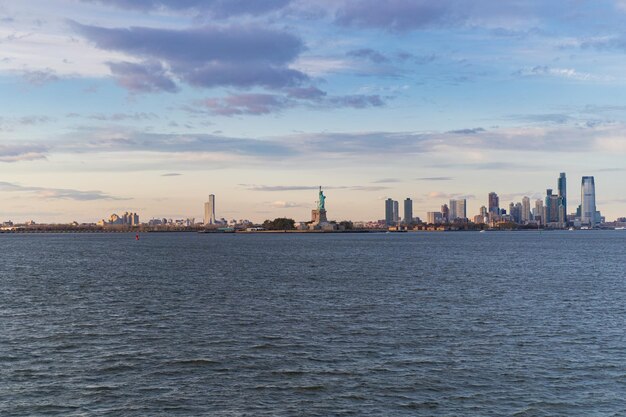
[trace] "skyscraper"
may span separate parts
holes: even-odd
[[[394,222],[394,201],[390,198],[388,198],[385,202],[385,221],[386,225],[392,225]]]
[[[541,223],[545,223],[545,217],[543,201],[541,199],[537,199],[535,203],[534,216],[534,220],[538,221]]]
[[[409,197],[404,200],[404,220],[403,220],[405,224],[409,224],[413,222],[413,212],[412,201]]]
[[[394,223],[396,223],[400,221],[399,206],[399,202],[395,200],[393,202],[393,219]]]
[[[524,196],[522,200],[521,222],[525,223],[527,222],[531,219],[530,198],[526,196]]]
[[[455,200],[450,200],[449,205],[450,205],[449,212],[449,221],[453,221],[457,219],[464,219],[467,217],[466,208],[466,199],[459,199]]]
[[[499,203],[499,199],[498,195],[494,192],[490,192],[492,193],[489,193],[488,201],[488,205],[489,213],[493,215],[498,215],[500,214]]]
[[[455,200],[450,200],[449,203],[449,211],[448,220],[449,222],[453,222],[457,217],[457,201]]]
[[[560,223],[559,212],[561,204],[561,199],[559,196],[552,193],[552,189],[547,189],[546,193],[545,204],[545,219],[544,224],[553,223]]]
[[[448,223],[450,218],[450,212],[449,208],[447,204],[443,204],[441,207],[441,214],[442,220],[444,223]]]
[[[593,176],[583,176],[581,186],[581,223],[587,225],[593,226],[596,222],[596,213],[595,190],[595,182]]]
[[[204,225],[211,225],[216,224],[215,207],[215,197],[212,193],[209,196],[209,201],[204,203]]]
[[[558,196],[561,200],[560,202],[563,207],[564,211],[567,216],[567,193],[566,178],[566,174],[561,172],[558,181]]]

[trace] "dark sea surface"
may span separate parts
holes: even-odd
[[[0,235],[0,416],[479,416],[626,416],[626,231],[532,232],[361,234],[144,234],[138,242],[129,234],[86,234]]]

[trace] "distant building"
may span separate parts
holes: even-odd
[[[409,197],[404,200],[404,218],[403,220],[405,224],[409,224],[413,222],[413,208],[412,201]]]
[[[399,202],[394,200],[393,203],[393,219],[394,223],[396,223],[400,221],[399,206]]]
[[[428,212],[427,215],[427,223],[432,224],[441,224],[442,222],[442,213],[438,212]]]
[[[559,212],[559,199],[558,195],[553,194],[552,189],[547,189],[546,192],[544,214],[545,224],[558,222]]]
[[[488,196],[488,205],[489,213],[492,215],[499,215],[500,213],[499,203],[499,199],[498,195],[494,192],[490,192]]]
[[[448,205],[445,204],[441,206],[441,208],[442,222],[447,223],[449,222],[450,218],[450,211]]]
[[[450,200],[449,203],[449,221],[451,222],[457,219],[464,219],[467,217],[466,208],[466,199],[458,199],[456,200]]]
[[[583,176],[581,186],[581,212],[580,214],[581,224],[592,226],[600,221],[596,217],[595,185],[594,176]]]
[[[526,196],[525,195],[522,199],[521,207],[521,221],[522,223],[526,223],[530,221],[531,217],[530,198]]]
[[[534,220],[539,222],[540,224],[544,222],[545,217],[543,201],[541,199],[537,199],[535,202],[534,216]]]
[[[388,225],[392,225],[394,222],[394,201],[390,198],[388,198],[385,202],[385,224]]]
[[[116,226],[138,226],[140,223],[138,214],[133,212],[126,212],[121,216],[115,214],[111,214],[108,221],[103,219],[96,223],[101,226],[115,225]]]
[[[561,200],[560,202],[563,207],[564,212],[567,214],[567,191],[566,174],[561,172],[558,181],[558,195]]]
[[[209,201],[204,203],[204,224],[205,226],[209,225],[213,225],[217,223],[216,221],[215,208],[215,195],[211,194],[209,196]]]

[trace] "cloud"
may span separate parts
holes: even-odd
[[[139,93],[164,92],[176,93],[179,88],[160,62],[156,61],[145,61],[141,63],[121,62],[111,62],[107,63],[118,84],[132,92]]]
[[[80,153],[95,152],[144,152],[201,154],[208,153],[219,155],[224,158],[228,155],[235,156],[246,156],[274,158],[291,156],[296,152],[290,144],[279,141],[241,138],[203,134],[172,134],[139,132],[122,129],[100,129],[87,127],[79,130],[65,137],[63,142],[57,144],[57,149],[63,152]]]
[[[245,88],[257,86],[274,89],[296,86],[308,80],[308,76],[302,72],[289,68],[289,64],[296,59],[304,49],[304,43],[292,33],[251,25],[207,26],[183,30],[134,27],[123,29],[113,29],[70,22],[75,31],[103,50],[122,52],[143,61],[141,63],[129,62],[112,62],[108,64],[112,72],[122,86],[136,92],[175,91],[174,77],[193,86],[208,88],[226,86]]]
[[[286,208],[303,207],[303,205],[302,204],[288,201],[275,201],[270,204],[273,208]]]
[[[22,72],[22,78],[29,84],[36,86],[40,86],[54,82],[59,81],[60,77],[51,69],[48,68],[44,70],[36,70],[32,71],[28,70]]]
[[[178,173],[167,173],[160,175],[163,177],[171,177],[182,176],[182,174]]]
[[[524,114],[510,115],[506,117],[506,119],[526,122],[539,123],[547,123],[564,124],[572,120],[572,117],[566,114],[558,113],[549,113],[547,114]]]
[[[415,180],[422,181],[450,181],[454,179],[455,178],[449,177],[420,177],[422,178],[418,178]]]
[[[9,163],[46,159],[46,154],[49,150],[48,147],[41,145],[0,145],[0,162]]]
[[[553,77],[564,78],[579,81],[594,81],[607,80],[607,77],[601,77],[589,73],[581,72],[571,68],[555,68],[547,66],[535,66],[533,67],[521,69],[513,73],[513,75],[521,77],[542,77],[548,76]]]
[[[190,11],[198,13],[206,13],[215,17],[227,17],[241,15],[261,15],[270,12],[282,9],[289,4],[291,0],[182,0],[82,0],[86,2],[98,2],[107,5],[111,5],[119,7],[123,9],[135,9],[145,11],[168,9],[174,11]]]
[[[26,116],[8,118],[0,117],[0,131],[13,131],[20,127],[25,127],[42,125],[53,121],[55,120],[47,116],[37,115],[24,115]]]
[[[401,180],[397,178],[385,178],[378,180],[372,182],[375,183],[397,183],[401,182]]]
[[[346,53],[347,56],[350,57],[369,60],[374,63],[382,63],[389,62],[389,59],[384,55],[379,52],[374,50],[370,48],[363,48],[361,49],[353,50]]]
[[[133,113],[120,113],[106,114],[100,113],[87,115],[83,115],[76,113],[70,113],[65,116],[71,118],[83,118],[92,120],[103,121],[124,121],[128,120],[135,121],[141,121],[158,120],[159,116],[154,113],[140,112]]]
[[[329,103],[333,106],[340,107],[348,107],[360,109],[364,108],[373,107],[380,107],[384,106],[384,102],[382,98],[378,95],[347,95],[345,96],[330,97],[327,101]]]
[[[282,96],[269,94],[241,94],[237,95],[232,95],[219,99],[206,99],[201,104],[213,114],[223,116],[229,116],[246,114],[247,115],[262,115],[279,111],[288,106],[289,102]]]
[[[185,106],[183,109],[196,114],[199,107],[207,110],[209,114],[220,116],[249,115],[263,115],[280,112],[283,110],[303,106],[314,109],[354,108],[359,109],[384,106],[385,102],[379,95],[362,95],[328,96],[322,91],[314,87],[306,88],[288,89],[286,95],[261,93],[241,94],[233,94],[220,98],[209,98],[198,102],[192,106]]]
[[[320,185],[298,185],[278,186],[243,184],[239,184],[240,186],[245,188],[250,191],[271,192],[305,191],[312,190],[318,190]],[[356,186],[325,186],[322,188],[331,190],[335,189],[340,190],[367,191],[379,191],[389,189],[389,187],[379,186]]]
[[[555,155],[567,153],[603,153],[616,155],[626,153],[626,139],[623,135],[624,125],[619,123],[594,126],[572,126],[495,128],[484,132],[465,134],[440,132],[374,132],[338,133],[331,132],[305,133],[262,138],[245,138],[206,134],[176,134],[140,131],[124,127],[108,127],[84,126],[48,142],[45,146],[33,144],[6,143],[0,147],[0,161],[9,162],[23,160],[42,159],[51,154],[101,154],[124,153],[173,155],[190,163],[210,163],[211,167],[217,168],[237,162],[259,164],[267,162],[290,164],[300,167],[314,160],[322,160],[325,164],[344,163],[364,163],[390,157],[397,159],[415,158],[418,154],[443,155],[487,151],[492,154],[499,152],[550,153]],[[542,170],[541,166],[528,163],[507,162],[511,159],[489,160],[479,159],[474,162],[463,160],[452,163],[435,163],[429,167],[474,170]]]
[[[581,41],[579,43],[580,48],[585,49],[595,49],[600,51],[615,50],[626,51],[626,35],[620,34],[621,35],[616,35],[596,37],[588,38]]]
[[[447,132],[447,133],[456,134],[475,134],[485,132],[487,131],[484,128],[480,127],[476,128],[466,129],[455,130]]]
[[[441,24],[450,19],[449,1],[443,0],[438,1],[424,0],[351,0],[343,2],[337,11],[335,17],[338,24],[345,26],[364,28],[380,28],[392,31],[405,31],[430,27]]]
[[[427,194],[426,197],[432,199],[465,199],[469,200],[476,199],[476,196],[472,194],[465,194],[451,193],[453,194],[436,191],[432,191]]]
[[[319,186],[300,185],[284,186],[273,186],[261,185],[239,184],[243,187],[250,191],[275,192],[294,191],[311,190],[315,190],[319,188]]]
[[[290,98],[302,100],[320,100],[324,98],[327,94],[327,93],[315,87],[310,87],[292,88],[287,90],[287,96]]]
[[[81,201],[108,200],[124,200],[124,199],[112,196],[99,191],[84,191],[69,189],[62,189],[41,187],[25,186],[13,183],[5,182],[0,182],[0,192],[18,192],[30,194],[42,199],[57,199]]]

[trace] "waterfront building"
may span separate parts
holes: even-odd
[[[409,224],[413,222],[413,210],[412,201],[409,197],[404,200],[404,220],[403,220],[405,224]]]
[[[205,226],[209,225],[213,225],[217,223],[215,213],[215,195],[209,194],[209,199],[204,205],[204,224]]]
[[[596,214],[595,187],[594,176],[583,176],[581,184],[581,223],[585,225],[590,225],[592,226],[597,223]]]
[[[450,212],[449,208],[447,204],[443,204],[441,207],[442,222],[447,223],[450,221]]]
[[[451,222],[457,219],[463,219],[467,218],[466,207],[466,199],[459,199],[455,200],[450,200],[449,205],[450,203],[449,216],[449,221]]]
[[[399,202],[395,200],[393,202],[393,219],[394,223],[396,223],[400,221],[399,206]]]
[[[394,222],[394,201],[390,198],[388,198],[385,202],[385,224],[388,225],[392,225]]]
[[[492,215],[499,215],[500,213],[499,203],[499,199],[498,195],[494,192],[490,192],[488,196],[488,205],[489,213]]]
[[[538,221],[539,223],[543,223],[545,218],[544,207],[543,202],[541,199],[537,199],[535,203],[534,216],[534,220]]]
[[[558,181],[558,195],[561,201],[560,202],[563,207],[565,213],[567,214],[567,193],[566,178],[566,174],[561,172]]]
[[[553,194],[552,189],[547,189],[546,191],[544,215],[545,223],[557,223],[559,220],[559,206],[560,201],[558,195]]]
[[[522,205],[521,212],[521,221],[522,223],[526,223],[530,221],[531,219],[530,198],[526,196],[524,196],[522,200],[521,207]]]
[[[427,215],[427,223],[432,224],[441,224],[442,222],[442,213],[438,212],[428,212]]]
[[[454,221],[457,217],[457,201],[455,200],[450,200],[449,203],[449,212],[448,221],[450,222]]]

